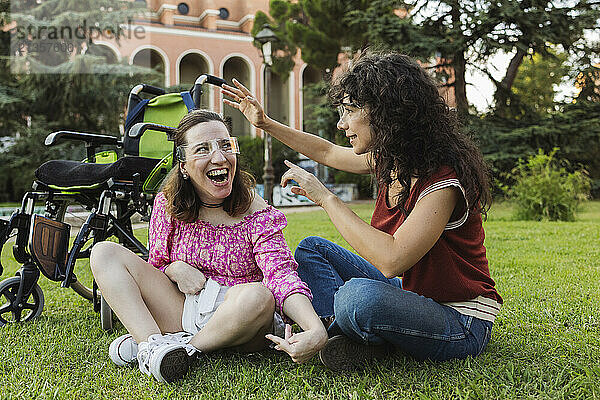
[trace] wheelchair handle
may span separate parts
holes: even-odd
[[[222,86],[222,85],[227,83],[224,79],[211,75],[206,75],[208,74],[204,75],[207,77],[206,82],[207,83],[217,86]]]
[[[207,74],[203,74],[196,79],[194,86],[191,91],[193,101],[196,108],[200,108],[201,101],[201,97],[203,93],[202,86],[204,83],[208,83],[217,86],[221,87],[222,85],[228,83],[224,79],[211,75]]]
[[[161,88],[150,85],[144,84],[142,84],[143,87],[142,92],[145,92],[154,95],[161,95],[165,94],[165,90]]]
[[[113,136],[96,134],[77,132],[67,131],[59,131],[49,134],[45,139],[44,145],[51,146],[55,144],[61,140],[74,140],[83,141],[91,145],[107,145],[118,146],[122,144],[117,137]]]
[[[138,138],[142,136],[145,131],[150,130],[154,130],[163,132],[167,133],[168,139],[173,141],[173,136],[175,132],[176,128],[164,125],[157,124],[151,123],[141,123],[137,123],[132,126],[127,135],[132,138]]]
[[[139,84],[132,88],[132,89],[129,96],[135,95],[139,95],[140,93],[144,92],[155,95],[160,95],[165,94],[165,90],[161,88],[150,85],[144,84]]]

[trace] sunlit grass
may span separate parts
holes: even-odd
[[[600,398],[600,219],[600,201],[585,204],[576,222],[528,222],[512,220],[510,203],[494,204],[485,223],[487,248],[491,271],[505,304],[495,324],[491,344],[480,357],[442,363],[414,361],[401,355],[363,372],[336,374],[326,369],[315,359],[304,365],[295,365],[286,357],[269,352],[250,355],[223,353],[209,356],[186,378],[171,385],[162,385],[133,368],[117,368],[108,360],[107,351],[110,341],[125,331],[119,324],[115,333],[108,334],[101,330],[98,316],[87,301],[43,277],[39,282],[47,300],[42,316],[31,323],[0,328],[0,398],[24,399],[29,398],[125,398],[138,399],[179,398],[284,399],[307,398],[329,399],[464,398],[498,399],[511,398]],[[284,232],[292,250],[307,235],[318,235],[348,247],[322,211],[287,213],[289,226]],[[9,244],[2,251],[3,279],[12,276],[18,267],[11,256]],[[361,204],[353,207],[361,217],[369,221],[373,204]],[[81,279],[90,279],[84,264],[79,269]]]

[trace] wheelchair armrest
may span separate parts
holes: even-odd
[[[127,135],[132,138],[138,138],[142,136],[145,131],[150,130],[154,130],[163,132],[167,134],[168,140],[174,140],[174,135],[176,128],[164,125],[157,124],[153,123],[145,123],[137,123],[132,126]]]
[[[77,132],[67,131],[58,131],[50,134],[45,138],[45,146],[51,146],[63,140],[73,140],[84,141],[88,147],[91,146],[103,145],[122,146],[122,142],[117,137],[106,135]]]

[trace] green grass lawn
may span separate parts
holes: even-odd
[[[362,372],[338,374],[325,368],[315,359],[305,365],[296,365],[285,356],[269,352],[249,355],[222,353],[209,356],[184,379],[170,385],[159,384],[134,368],[116,368],[106,355],[109,343],[125,331],[119,323],[115,332],[108,334],[101,330],[98,315],[93,312],[89,303],[73,292],[43,278],[39,282],[44,291],[46,304],[43,314],[34,322],[0,328],[0,399],[59,398],[121,398],[144,399],[172,398],[291,399],[299,398],[380,399],[476,398],[487,399],[521,398],[574,399],[600,398],[600,201],[585,204],[575,223],[511,221],[511,206],[502,202],[494,206],[486,223],[486,245],[492,273],[505,304],[495,324],[492,339],[486,351],[480,357],[442,363],[418,362],[400,355]],[[322,211],[291,213],[285,234],[291,249],[295,248],[301,239],[310,234],[319,235],[348,247]],[[11,256],[9,244],[2,250],[3,279],[13,275],[17,267]],[[373,205],[363,204],[353,207],[361,217],[369,220]],[[89,280],[85,266],[78,275]]]

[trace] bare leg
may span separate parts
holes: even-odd
[[[152,334],[183,331],[181,319],[185,297],[178,289],[176,285],[163,273],[128,249],[114,242],[102,242],[95,245],[90,256],[90,265],[95,279],[105,299],[138,344],[145,340]]]
[[[260,283],[248,283],[234,286],[227,291],[224,302],[218,308],[203,329],[194,336],[190,343],[195,347],[204,352],[208,352],[227,347],[234,347],[241,351],[256,351],[267,347],[267,341],[263,336],[271,330],[275,304],[273,296],[269,289]]]

